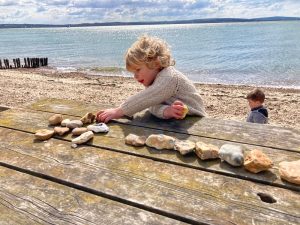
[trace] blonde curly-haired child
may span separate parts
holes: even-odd
[[[205,110],[202,99],[192,82],[184,75],[173,67],[175,62],[172,58],[168,44],[159,38],[146,35],[142,35],[128,50],[125,56],[126,62],[126,68],[129,72],[133,73],[136,80],[145,86],[145,89],[127,99],[119,107],[97,112],[96,121],[107,122],[112,119],[116,119],[125,115],[130,116],[149,107],[150,112],[157,117],[165,119],[169,119],[173,118],[178,119],[182,119],[186,111],[185,108],[188,107],[188,115],[206,116]]]

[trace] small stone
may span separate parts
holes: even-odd
[[[71,145],[72,148],[77,148],[78,146],[78,145],[74,143],[72,144]]]
[[[75,136],[78,136],[88,131],[89,130],[85,127],[77,127],[79,128],[75,128],[72,130],[72,134]]]
[[[290,162],[284,161],[280,163],[279,164],[279,170],[280,176],[282,179],[295,184],[300,185],[300,160],[295,161]]]
[[[219,156],[222,161],[226,161],[228,163],[233,166],[239,166],[243,165],[244,161],[243,150],[241,146],[237,145],[227,144],[223,144],[225,145],[222,145],[219,151]]]
[[[184,119],[189,111],[188,107],[184,104],[183,106],[184,108],[183,114],[181,118],[182,119]]]
[[[51,118],[50,116],[48,120],[50,125],[59,125],[63,120],[63,116],[60,114],[55,114],[51,116]]]
[[[38,140],[46,140],[50,139],[53,135],[54,134],[54,130],[42,129],[38,130],[37,130],[35,134],[35,138]]]
[[[246,155],[244,163],[244,168],[253,173],[257,173],[262,171],[267,170],[273,166],[273,162],[262,152],[259,150],[255,150],[257,149],[251,151],[251,152]]]
[[[173,137],[161,134],[157,135],[151,134],[146,140],[146,145],[150,147],[153,147],[160,150],[163,149],[174,149],[175,142],[175,138],[173,138]]]
[[[69,132],[70,128],[66,127],[55,127],[54,130],[55,134],[57,134],[61,136],[68,132]]]
[[[79,120],[81,120],[83,124],[89,124],[93,123],[95,119],[95,115],[93,113],[89,112],[90,113],[86,113],[85,116],[84,116]]]
[[[216,146],[211,144],[207,144],[203,142],[199,141],[197,142],[196,143],[196,147],[195,152],[196,154],[201,160],[214,159],[219,157],[219,148]]]
[[[98,123],[91,125],[87,126],[87,129],[96,133],[104,133],[109,131],[109,127],[104,123]]]
[[[195,145],[195,143],[189,140],[177,140],[175,141],[174,150],[175,150],[179,151],[181,155],[185,155],[189,153],[194,151]]]
[[[134,134],[130,134],[126,136],[125,139],[125,143],[129,145],[138,146],[144,146],[146,141],[146,137],[144,136],[139,136]]]
[[[72,140],[72,144],[80,144],[84,143],[88,141],[92,138],[94,137],[94,133],[92,131],[88,131],[84,133],[77,137]]]
[[[73,120],[69,121],[67,124],[66,122],[66,127],[70,128],[71,129],[77,128],[78,127],[82,127],[83,124],[82,121],[78,120]]]
[[[72,120],[68,119],[64,119],[61,123],[62,128],[63,127],[67,127],[65,126]]]

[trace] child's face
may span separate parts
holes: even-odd
[[[249,106],[251,109],[256,108],[262,106],[262,103],[260,101],[256,101],[254,100],[248,99]]]
[[[160,68],[149,69],[146,65],[147,64],[141,64],[139,65],[134,65],[130,67],[129,71],[134,74],[134,77],[135,79],[146,87],[150,86],[152,84],[160,70]]]

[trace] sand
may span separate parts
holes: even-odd
[[[43,98],[52,98],[76,100],[83,101],[87,103],[104,103],[114,105],[118,105],[128,97],[145,88],[136,82],[133,78],[120,77],[116,76],[95,76],[77,72],[69,73],[63,73],[50,69],[20,69],[18,70],[0,70],[0,75],[1,79],[0,86],[0,106],[9,107],[20,107]],[[254,88],[252,86],[209,84],[195,84],[204,100],[209,117],[228,120],[245,121],[250,109],[245,97],[248,92]],[[272,88],[262,87],[266,95],[265,105],[269,111],[269,124],[279,126],[299,129],[300,119],[300,89]]]

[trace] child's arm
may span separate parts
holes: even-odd
[[[169,72],[168,73],[160,74],[155,80],[153,84],[145,89],[134,95],[130,97],[123,103],[122,103],[120,107],[123,111],[126,116],[131,116],[135,113],[143,110],[152,106],[158,105],[175,95],[177,90],[178,84],[178,77],[174,76]]]

